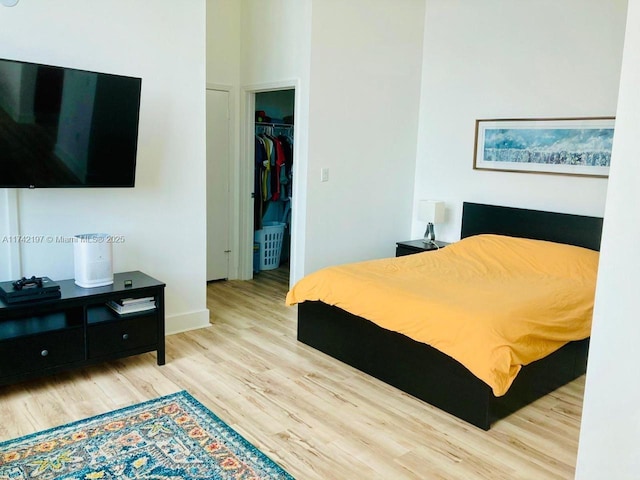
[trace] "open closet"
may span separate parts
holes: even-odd
[[[294,159],[294,109],[295,89],[280,90],[255,93],[254,204],[254,250],[253,265],[254,275],[264,270],[272,270],[278,268],[288,268],[289,264],[291,239],[291,218]]]

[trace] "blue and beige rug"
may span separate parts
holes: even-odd
[[[150,479],[156,480],[227,479],[294,479],[290,475],[186,392],[182,391],[171,395],[6,442],[0,443],[0,480],[53,479],[73,480]]]

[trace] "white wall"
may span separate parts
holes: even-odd
[[[241,83],[243,88],[241,103],[245,127],[252,122],[254,113],[246,92],[252,92],[295,87],[295,113],[294,172],[292,210],[292,231],[290,273],[290,283],[304,276],[304,261],[307,243],[304,233],[308,216],[307,201],[308,127],[310,51],[310,40],[312,0],[242,0],[242,13]],[[242,178],[245,192],[253,191],[253,131],[247,131],[245,147],[240,156],[251,162],[250,173]],[[253,244],[253,217],[245,218],[244,252]]]
[[[403,240],[409,234],[417,137],[424,15],[424,0],[354,0],[347,2],[336,0],[323,0],[313,2],[311,42],[311,75],[309,117],[309,140],[305,274],[327,265],[394,255],[395,241]],[[320,183],[320,168],[329,168],[329,182]]]
[[[17,250],[17,245],[11,241],[11,236],[15,234],[15,192],[7,189],[0,189],[0,281],[17,278],[20,274],[17,268],[17,263],[19,259],[14,257],[20,256]]]
[[[448,222],[437,226],[438,239],[451,240],[459,239],[462,201],[473,201],[599,216],[603,215],[607,183],[606,179],[472,170],[475,119],[615,116],[627,0],[510,1],[496,0],[471,1],[427,0],[425,28],[423,74],[412,237],[420,238],[426,226],[417,220],[417,204],[420,199],[436,198],[447,202]]]
[[[240,147],[236,157],[239,163],[251,161],[248,144],[252,137],[247,127],[253,114],[246,92],[296,86],[293,226],[291,282],[322,266],[354,260],[393,255],[395,242],[409,235],[421,68],[424,9],[424,0],[384,0],[351,2],[299,0],[242,0],[240,9],[241,29],[240,77]],[[224,83],[224,73],[234,61],[219,48],[210,46],[214,40],[233,49],[236,36],[235,29],[217,28],[222,14],[230,8],[226,0],[208,0],[209,47],[207,54],[207,83]],[[245,166],[238,170],[234,185],[237,190],[232,218],[239,218],[238,228],[242,231],[247,199],[253,181]],[[329,183],[319,183],[320,167],[330,167]],[[251,238],[248,234],[238,240],[239,249],[250,247]],[[229,18],[239,14],[235,8]],[[309,138],[310,127],[314,136]]]
[[[229,233],[229,279],[239,279],[239,235],[240,231],[239,190],[238,191],[240,167],[239,153],[240,149],[240,70],[241,48],[241,2],[237,0],[206,0],[206,70],[207,88],[229,91],[229,121],[230,139],[229,150],[230,160],[229,179],[231,186],[230,198]]]
[[[41,2],[23,1],[13,8],[0,7],[0,43],[3,57],[104,72],[143,77],[136,186],[132,189],[53,189],[19,190],[19,232],[24,235],[72,235],[80,233],[101,232],[124,235],[126,243],[114,245],[114,271],[141,270],[167,283],[166,297],[167,331],[175,331],[208,324],[205,285],[205,70],[205,0],[185,2],[178,8],[171,0],[156,0],[152,8],[143,0],[113,0],[109,2],[85,2],[81,0],[59,0],[53,8],[46,8]],[[41,245],[22,244],[22,274],[27,275],[46,275],[54,279],[74,278],[72,244],[53,243]],[[4,195],[0,195],[0,211],[6,208]],[[12,260],[3,258],[0,263]]]
[[[245,86],[264,84],[293,79],[308,79],[310,22],[311,14],[311,0],[242,0],[242,20],[241,83]]]
[[[252,106],[249,101],[250,92],[282,88],[296,87],[296,141],[294,155],[297,177],[293,221],[294,229],[304,233],[306,205],[306,174],[309,76],[311,0],[207,0],[207,85],[229,87],[232,99],[232,159],[231,186],[232,192],[230,278],[249,278],[252,270],[253,234],[252,201],[249,194],[253,189],[253,164],[252,151],[253,133],[249,126],[253,119]],[[292,248],[300,259],[304,257],[304,238],[294,232]],[[292,279],[302,277],[302,261],[292,260]],[[243,254],[246,261],[242,265]]]
[[[301,232],[304,226],[305,196],[306,135],[309,73],[309,51],[311,0],[207,0],[207,84],[211,87],[223,87],[231,92],[232,167],[231,174],[231,233],[230,278],[250,278],[252,270],[253,232],[252,202],[249,195],[253,188],[252,132],[248,126],[253,120],[248,92],[296,86],[296,142],[294,155],[298,170],[297,174],[302,180],[297,184],[300,194],[296,196],[293,221]],[[298,250],[298,256],[303,256],[305,240],[294,235],[292,248]],[[292,263],[292,279],[301,276],[299,265],[294,259]]]
[[[638,325],[638,284],[640,280],[638,242],[640,235],[640,191],[637,186],[640,174],[640,89],[640,0],[629,0],[629,6],[613,154],[607,201],[587,377],[576,479],[636,479],[640,468],[640,386],[637,373],[637,352],[640,341],[640,329]]]
[[[206,73],[207,83],[228,86],[237,88],[239,84],[241,48],[240,28],[241,24],[241,2],[237,0],[206,0]]]
[[[10,244],[7,238],[9,234],[9,214],[6,195],[7,195],[7,190],[0,190],[0,269],[0,277],[1,281],[13,278],[10,266]]]

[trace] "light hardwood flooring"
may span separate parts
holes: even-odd
[[[296,308],[284,306],[288,272],[280,269],[262,272],[251,282],[229,281],[209,284],[207,294],[212,326],[167,337],[167,365],[158,368],[152,353],[7,387],[0,387],[0,441],[9,439],[185,389],[266,454],[299,479],[568,479],[574,476],[584,383],[583,377],[501,421],[485,432],[296,341]]]

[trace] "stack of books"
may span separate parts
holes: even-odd
[[[154,310],[156,306],[154,297],[143,297],[141,298],[128,298],[115,301],[109,301],[105,304],[120,315],[141,312],[150,310]]]

